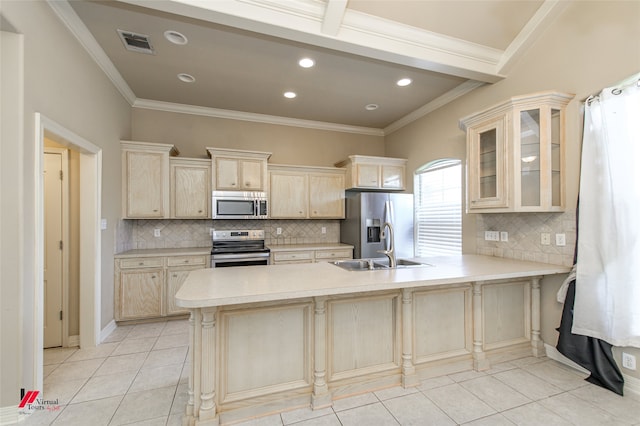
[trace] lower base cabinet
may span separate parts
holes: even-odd
[[[280,264],[305,263],[328,262],[340,260],[353,259],[353,249],[349,248],[345,248],[343,249],[320,249],[298,250],[287,250],[283,251],[279,250],[272,250],[271,255],[271,264],[275,265]]]
[[[115,320],[120,321],[159,318],[167,316],[188,314],[188,310],[177,306],[175,302],[175,295],[186,279],[190,271],[205,268],[209,265],[209,255],[195,255],[193,256],[164,256],[137,258],[117,258],[115,262]]]

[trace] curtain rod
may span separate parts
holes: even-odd
[[[607,87],[623,88],[635,83],[636,84],[640,84],[640,72],[632,75],[622,80],[617,83]],[[601,89],[600,91],[591,94],[584,98],[581,102],[585,103],[594,97],[599,95],[604,89]]]

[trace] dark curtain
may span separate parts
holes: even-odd
[[[599,339],[587,336],[573,334],[571,331],[573,322],[573,312],[575,297],[576,279],[569,284],[564,304],[560,326],[557,330],[559,334],[557,345],[558,351],[571,360],[591,372],[592,374],[585,380],[623,396],[624,379],[612,355],[612,345]],[[578,227],[576,223],[576,246],[574,256],[574,266],[577,259],[577,251]],[[578,218],[576,212],[576,222]]]

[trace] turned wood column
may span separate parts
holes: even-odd
[[[482,371],[490,368],[490,364],[483,349],[483,323],[482,300],[482,282],[473,282],[473,299],[472,303],[473,317],[473,366],[476,371]]]
[[[413,326],[413,291],[406,288],[402,290],[402,376],[402,386],[405,388],[418,385],[419,381],[416,375],[415,367],[412,362]]]
[[[540,291],[540,283],[541,277],[533,277],[531,281],[532,286],[531,287],[531,343],[533,356],[538,357],[545,356],[545,352],[544,343],[541,338],[540,330],[541,326],[540,322],[541,320]]]
[[[215,401],[215,381],[216,377],[215,364],[215,355],[216,349],[215,344],[216,336],[215,321],[216,307],[209,307],[207,308],[201,308],[201,337],[200,396],[200,404],[198,412],[198,423],[206,422],[206,424],[218,425],[218,420]]]
[[[326,382],[326,331],[327,327],[326,320],[326,303],[327,297],[316,297],[314,300],[315,307],[314,318],[315,331],[314,336],[314,377],[313,390],[311,400],[311,405],[314,410],[330,406],[332,405],[332,397],[328,390],[328,386]]]

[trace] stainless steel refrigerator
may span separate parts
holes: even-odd
[[[378,253],[378,251],[388,249],[389,245],[388,233],[383,233],[385,221],[389,221],[393,225],[395,250],[397,258],[409,258],[414,257],[414,219],[413,194],[396,193],[359,192],[345,191],[346,205],[345,219],[341,221],[341,242],[354,245],[354,258],[385,258],[384,254]]]

